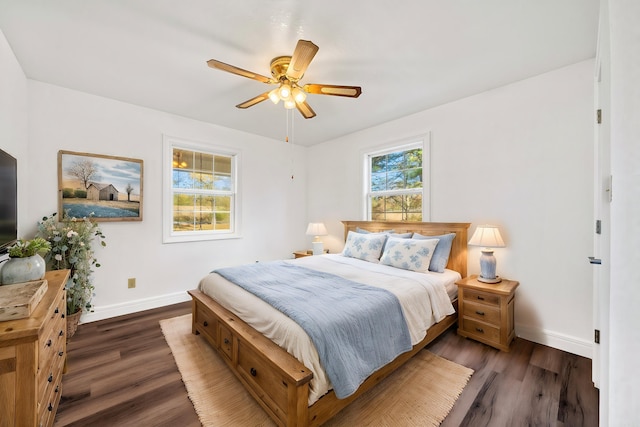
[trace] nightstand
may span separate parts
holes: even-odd
[[[310,250],[306,250],[308,251],[297,251],[293,252],[294,257],[295,259],[313,255],[313,252]]]
[[[295,259],[308,256],[312,256],[313,255],[313,251],[311,250],[306,250],[301,251],[297,251],[293,252],[294,257]],[[324,251],[325,254],[329,253],[329,251],[330,250],[326,249]]]
[[[515,338],[514,321],[514,313],[515,291],[520,282],[504,279],[500,282],[492,285],[478,281],[474,275],[455,282],[458,286],[458,328],[457,333],[462,336],[470,338],[507,352],[509,351],[511,341]]]

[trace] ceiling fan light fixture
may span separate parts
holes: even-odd
[[[290,97],[291,93],[291,87],[289,83],[285,82],[280,87],[278,91],[279,97],[284,101],[285,101]]]
[[[279,104],[277,103],[281,100],[280,99],[278,91],[278,88],[276,88],[269,92],[268,96],[271,101],[275,104]]]
[[[306,95],[304,91],[298,87],[297,86],[292,89],[292,97],[294,98],[295,102],[301,103],[305,101],[306,99]]]
[[[301,85],[300,81],[303,77],[308,67],[318,50],[318,46],[307,40],[300,40],[299,39],[292,56],[279,56],[272,59],[270,65],[271,77],[264,76],[214,59],[207,61],[208,66],[216,69],[271,85],[278,85],[275,89],[260,94],[235,106],[239,109],[246,109],[269,99],[276,105],[281,99],[286,109],[296,108],[305,119],[314,118],[316,114],[306,101],[307,94],[315,94],[355,98],[359,97],[362,91],[359,86],[352,86],[317,84],[307,84]]]

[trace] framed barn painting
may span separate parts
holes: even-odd
[[[143,161],[138,159],[65,151],[60,150],[58,154],[58,182],[59,218],[77,218],[90,217],[96,221],[141,221],[143,210]]]

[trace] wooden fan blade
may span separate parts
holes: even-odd
[[[208,67],[214,68],[234,74],[256,80],[265,83],[277,83],[269,78],[265,76],[224,63],[213,59],[207,61]]]
[[[322,84],[306,84],[303,88],[304,91],[308,93],[317,94],[349,97],[356,98],[360,96],[361,92],[361,87],[357,86],[326,85]]]
[[[237,108],[245,109],[257,104],[267,99],[269,99],[269,92],[265,92],[265,93],[259,95],[255,97],[240,104],[236,105]]]
[[[314,57],[318,50],[318,46],[310,41],[303,40],[299,40],[297,44],[286,72],[287,77],[296,81],[302,78],[304,73]]]
[[[301,101],[303,102],[296,102],[296,107],[301,114],[306,118],[304,119],[308,119],[312,118],[316,116],[316,114],[306,101]]]

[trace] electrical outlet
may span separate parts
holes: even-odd
[[[135,288],[136,286],[136,279],[134,278],[129,278],[128,281],[128,288]]]

